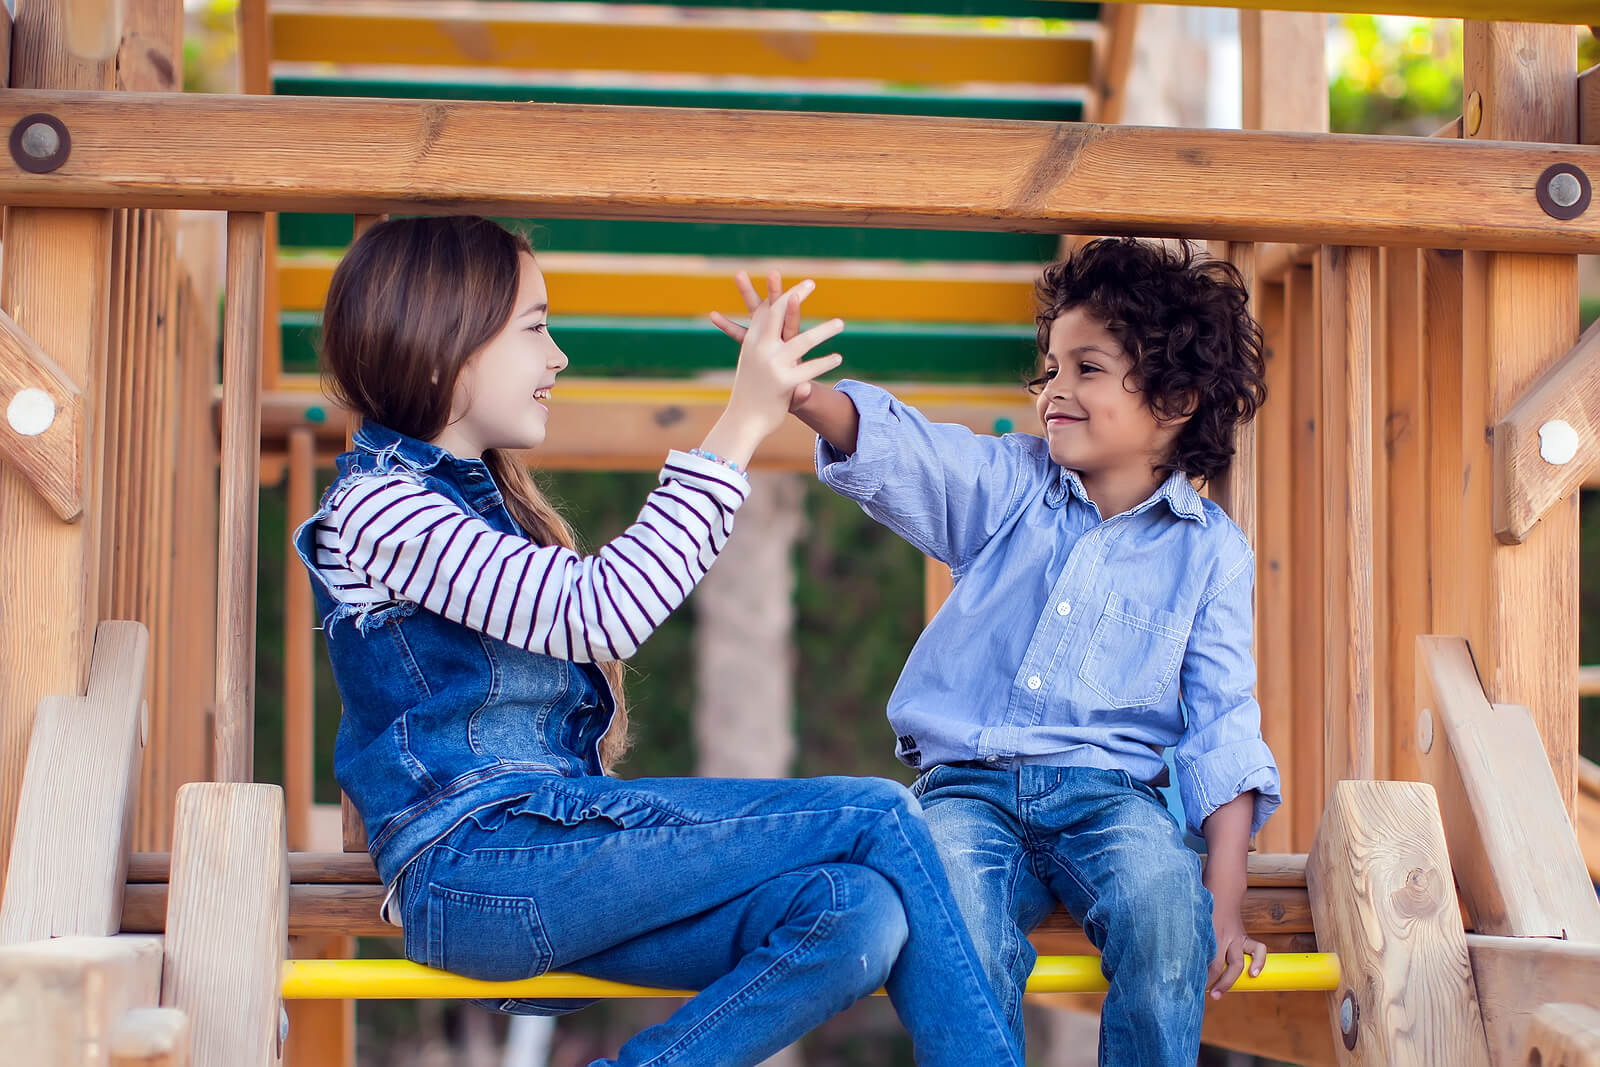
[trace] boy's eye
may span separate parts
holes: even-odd
[[[1080,363],[1080,373],[1085,374],[1092,373],[1101,369],[1097,365],[1090,363]]]
[[[1026,384],[1026,388],[1032,393],[1037,394],[1041,392],[1046,384],[1054,377],[1056,372],[1054,368],[1047,368],[1038,376],[1030,380]]]

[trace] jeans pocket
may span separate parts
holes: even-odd
[[[927,791],[935,786],[935,776],[945,768],[942,764],[938,764],[929,768],[917,777],[910,787],[910,791],[914,797],[920,800]]]
[[[533,977],[546,973],[551,963],[551,950],[533,901],[527,897],[494,895],[452,889],[434,884],[428,890],[428,966],[480,980],[505,981]]]
[[[1112,592],[1094,629],[1079,672],[1080,679],[1112,708],[1130,708],[1157,704],[1165,697],[1175,678],[1188,637],[1188,625],[1180,616],[1135,602]]]

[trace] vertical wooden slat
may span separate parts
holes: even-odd
[[[228,221],[228,252],[221,409],[222,451],[218,541],[219,555],[217,618],[216,777],[223,782],[251,782],[253,773],[256,568],[261,389],[261,327],[263,292],[264,219],[260,213],[230,213]]]
[[[271,76],[272,36],[267,0],[240,0],[237,12],[240,92],[253,95],[270,95],[273,91]],[[282,370],[281,338],[278,321],[279,304],[278,257],[278,213],[265,214],[264,227],[264,249],[263,294],[264,308],[262,345],[263,361],[262,377],[265,389],[276,389]]]
[[[1296,609],[1292,674],[1294,747],[1285,772],[1294,793],[1293,851],[1308,850],[1315,833],[1324,801],[1324,643],[1330,631],[1324,614],[1322,493],[1323,459],[1320,305],[1314,267],[1296,265],[1286,276],[1286,327],[1293,386],[1291,405],[1291,460],[1295,475],[1288,488],[1291,513],[1290,590]]]
[[[1492,446],[1487,433],[1541,374],[1575,344],[1579,331],[1576,257],[1570,256],[1469,252],[1463,265],[1463,373],[1484,383],[1463,411],[1465,459],[1465,520],[1472,553],[1467,562],[1488,579],[1478,591],[1488,608],[1487,619],[1435,619],[1442,632],[1466,634],[1491,703],[1517,703],[1531,708],[1570,816],[1576,806],[1578,613],[1576,570],[1578,557],[1577,495],[1552,509],[1521,546],[1502,546],[1494,538],[1492,519]],[[1576,30],[1572,27],[1470,22],[1465,26],[1465,90],[1481,101],[1482,121],[1465,129],[1469,139],[1570,143],[1577,137]]]
[[[1279,763],[1284,785],[1284,805],[1258,836],[1257,847],[1266,852],[1292,852],[1293,820],[1302,784],[1289,781],[1294,750],[1292,670],[1297,612],[1290,585],[1291,521],[1291,491],[1296,475],[1292,460],[1292,368],[1286,317],[1286,285],[1261,284],[1259,312],[1267,355],[1267,400],[1258,417],[1257,452],[1257,624],[1258,698],[1262,711],[1262,735]]]
[[[953,586],[953,580],[949,567],[930,557],[924,557],[924,608],[925,622],[930,621],[951,593]]]
[[[1375,257],[1373,249],[1327,247],[1319,257],[1323,336],[1323,464],[1325,495],[1323,564],[1326,629],[1324,666],[1325,782],[1374,777],[1372,678],[1374,665],[1372,519],[1372,305]]]
[[[101,422],[94,419],[84,436],[85,512],[76,524],[63,524],[18,471],[0,466],[0,514],[5,516],[9,541],[0,559],[0,741],[0,864],[7,863],[21,780],[35,709],[43,696],[83,692],[99,603],[102,457]],[[54,359],[85,397],[86,410],[94,412],[103,401],[112,220],[109,210],[9,209],[4,254],[0,264],[0,307]],[[20,7],[14,24],[11,85],[20,88],[107,90],[114,88],[114,62],[78,60],[68,54],[63,37],[64,4],[31,2]]]
[[[314,653],[312,604],[309,578],[292,542],[295,529],[314,514],[316,503],[315,450],[312,430],[297,427],[288,437],[287,532],[284,604],[284,785],[286,795],[288,836],[290,850],[311,849],[310,823],[314,776]]]
[[[1371,249],[1370,281],[1372,286],[1366,307],[1369,312],[1370,376],[1368,459],[1371,483],[1371,514],[1368,543],[1371,560],[1370,638],[1372,647],[1371,673],[1368,680],[1373,778],[1389,778],[1391,728],[1389,664],[1390,577],[1389,558],[1389,474],[1386,440],[1389,391],[1386,337],[1387,323],[1381,249]]]
[[[1253,421],[1238,427],[1235,439],[1235,455],[1228,471],[1217,479],[1212,496],[1242,530],[1253,547],[1256,543],[1257,426]],[[1255,274],[1255,245],[1247,242],[1230,242],[1220,247],[1213,245],[1214,252],[1233,263],[1240,271],[1250,296],[1250,307],[1253,314],[1259,314],[1259,302],[1256,295]]]

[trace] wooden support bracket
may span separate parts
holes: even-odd
[[[1539,1033],[1565,1029],[1554,1018],[1538,1024],[1540,1011],[1552,1002],[1574,1002],[1591,1015],[1600,1008],[1600,945],[1539,938],[1473,935],[1466,938],[1488,1042],[1496,1063],[1521,1067],[1529,1062],[1528,1049]],[[1554,1067],[1563,1061],[1545,1058],[1542,1067]],[[1574,1067],[1591,1061],[1566,1061]]]
[[[1529,1064],[1533,1067],[1600,1067],[1600,1011],[1583,1005],[1568,1003],[1549,1003],[1539,1009],[1530,1027],[1526,1046],[1512,1062]]]
[[[1600,459],[1600,323],[1596,324],[1525,393],[1493,430],[1494,477],[1493,518],[1496,536],[1503,544],[1521,544],[1549,510],[1577,490]]]
[[[1328,995],[1335,1045],[1341,1064],[1449,1064],[1453,1067],[1486,1067],[1490,1064],[1446,847],[1432,788],[1420,782],[1343,781],[1335,785],[1307,863],[1307,881],[1320,950],[1338,953],[1344,975],[1342,988]]]
[[[0,423],[0,460],[15,467],[63,521],[74,521],[83,513],[84,465],[82,446],[84,431],[84,407],[81,392],[75,383],[9,316],[0,311],[0,402],[5,408],[5,418]]]
[[[117,1022],[109,1037],[110,1067],[187,1067],[190,1062],[190,1028],[188,1017],[181,1011],[169,1008],[140,1008],[129,1012]]]
[[[118,1020],[134,1009],[154,1007],[160,994],[162,974],[162,938],[124,934],[116,937],[66,937],[35,941],[0,948],[0,1041],[4,1062],[32,1067],[73,1067],[106,1062],[106,1042]]]
[[[145,685],[150,635],[141,623],[106,621],[97,628],[86,695],[47,698],[40,702],[30,741],[0,914],[0,945],[67,935],[109,936],[120,929],[135,805],[146,733]]]

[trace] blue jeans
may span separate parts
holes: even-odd
[[[1194,1065],[1198,1056],[1207,968],[1215,950],[1211,896],[1202,883],[1199,857],[1184,844],[1179,827],[1152,788],[1117,770],[1026,765],[1007,770],[937,765],[915,784],[957,901],[1019,1047],[1023,1046],[1022,993],[1037,956],[1026,936],[1061,902],[1102,954],[1102,969],[1111,984],[1102,1009],[1099,1061],[1103,1065]]]
[[[904,787],[884,780],[843,778],[784,780],[551,778],[538,792],[478,811],[411,862],[400,881],[400,905],[409,959],[472,977],[495,980],[523,978],[558,969],[632,983],[703,990],[668,1019],[628,1040],[615,1063],[621,1065],[756,1065],[863,995],[884,986],[914,1042],[918,1064],[959,1067],[1022,1063],[955,905],[919,806]],[[573,1002],[503,1001],[490,1005],[504,1011],[549,1013],[581,1007]]]

